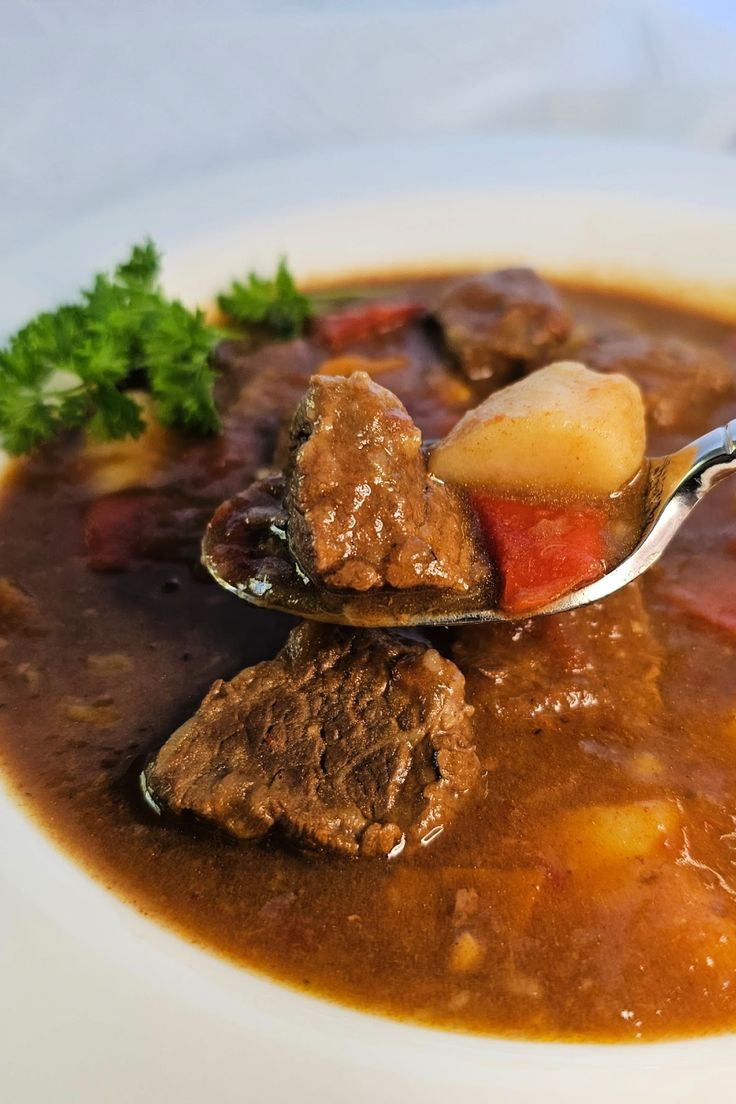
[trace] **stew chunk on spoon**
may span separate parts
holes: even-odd
[[[497,392],[466,414],[442,441],[422,447],[421,435],[398,398],[361,371],[347,377],[314,375],[292,423],[289,456],[284,473],[272,475],[218,508],[204,542],[205,563],[220,581],[251,601],[317,618],[363,626],[472,620],[479,609],[493,605],[510,616],[535,611],[579,586],[600,577],[623,556],[638,535],[645,448],[644,406],[637,385],[619,374],[599,374],[576,362],[556,362]]]

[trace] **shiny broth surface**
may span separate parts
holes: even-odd
[[[212,681],[276,653],[293,621],[250,607],[214,586],[197,564],[199,533],[214,504],[246,485],[279,446],[286,420],[314,364],[262,351],[220,384],[226,414],[224,438],[198,443],[171,436],[149,441],[132,476],[115,450],[84,450],[79,440],[63,441],[17,466],[0,502],[0,752],[21,799],[59,843],[116,892],[184,937],[289,984],[365,1009],[454,1029],[539,1038],[634,1041],[735,1029],[736,1019],[736,511],[733,486],[726,482],[692,517],[662,562],[642,582],[596,607],[532,623],[435,630],[431,641],[465,673],[483,781],[446,832],[419,854],[390,861],[353,861],[287,849],[276,840],[242,844],[201,826],[158,817],[143,803],[136,783],[142,762],[196,707]],[[451,371],[418,323],[358,350],[384,362],[379,382],[398,393],[428,438],[440,435],[482,394]],[[734,358],[729,329],[702,317],[578,289],[566,291],[578,325],[590,331],[620,329],[694,340]],[[145,549],[121,570],[90,570],[89,536],[101,498],[149,527]],[[665,453],[734,415],[732,395],[705,401],[674,427],[650,433],[650,454]],[[439,283],[426,280],[407,289],[431,304]]]

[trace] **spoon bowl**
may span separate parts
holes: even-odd
[[[536,609],[516,613],[497,609],[492,585],[460,595],[437,589],[343,593],[319,587],[307,577],[290,554],[287,537],[287,515],[283,503],[284,477],[270,476],[220,506],[208,526],[202,543],[202,562],[219,585],[253,604],[307,618],[362,627],[436,626],[494,621],[513,622],[563,612],[603,599],[641,575],[659,559],[685,518],[710,489],[736,469],[736,419],[724,427],[716,428],[673,454],[648,460],[642,527],[628,554],[615,566],[599,578]]]

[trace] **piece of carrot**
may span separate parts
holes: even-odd
[[[164,494],[132,491],[100,497],[87,507],[83,521],[83,537],[87,555],[87,565],[92,571],[105,572],[126,571],[136,562],[147,560],[162,562],[185,562],[196,563],[201,535],[209,509],[206,505],[177,501]]]
[[[475,492],[472,502],[501,578],[500,608],[507,612],[522,612],[541,607],[570,591],[604,574],[604,531],[606,519],[604,509],[594,507],[552,507]]]
[[[425,308],[422,304],[410,301],[375,303],[321,316],[315,320],[314,329],[316,337],[330,348],[331,352],[338,352],[350,346],[375,336],[391,332],[402,327],[415,318],[425,313]]]

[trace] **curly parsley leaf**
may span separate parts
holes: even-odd
[[[209,362],[210,352],[222,334],[207,324],[201,311],[189,311],[177,300],[167,300],[158,284],[160,257],[152,241],[134,246],[128,259],[116,267],[112,275],[98,274],[76,302],[39,315],[12,336],[0,353],[0,441],[11,454],[26,452],[63,430],[87,425],[91,432],[106,439],[140,435],[145,427],[139,404],[125,391],[131,384],[147,386],[156,399],[156,414],[164,424],[199,433],[215,433],[219,424],[213,398],[214,373]]]
[[[203,312],[199,310],[190,313],[179,301],[174,301],[141,328],[140,339],[143,358],[149,367],[150,388],[157,402],[158,416],[163,424],[196,432],[213,433],[219,428],[219,421],[213,398],[214,374],[209,362],[209,353],[212,345],[211,328],[206,325]]]
[[[251,271],[244,282],[234,281],[228,290],[217,297],[217,303],[224,315],[238,324],[249,326],[263,326],[282,339],[294,337],[301,333],[305,323],[315,312],[310,298],[299,291],[288,269],[285,259],[280,259],[275,276],[271,279],[261,277]]]
[[[156,282],[160,269],[161,255],[152,241],[149,239],[142,244],[133,245],[129,259],[117,266],[115,272],[116,282],[132,287],[139,287],[144,290],[155,290]]]
[[[155,414],[164,425],[200,434],[215,433],[220,425],[213,397],[215,375],[209,357],[222,332],[207,324],[203,311],[186,309],[180,301],[165,298],[159,283],[160,255],[151,240],[133,246],[129,257],[109,273],[99,273],[75,302],[38,315],[14,335],[0,351],[0,441],[11,454],[25,453],[63,430],[84,427],[104,440],[141,435],[145,426],[140,406],[129,390],[147,389],[154,397]],[[272,279],[250,273],[244,283],[236,282],[217,299],[221,310],[236,323],[269,331],[281,339],[298,335],[315,310],[315,300],[299,292],[283,257]]]

